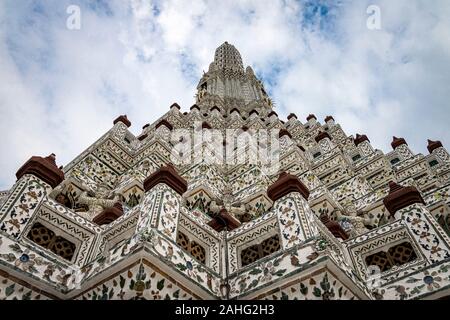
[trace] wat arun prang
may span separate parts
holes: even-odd
[[[134,136],[128,129],[132,124],[125,114],[114,120],[112,128],[85,151],[64,167],[58,166],[55,154],[45,157],[33,156],[16,172],[17,182],[8,190],[0,193],[0,299],[338,299],[438,299],[450,296],[450,247],[449,230],[450,156],[440,142],[428,140],[428,155],[414,154],[404,138],[393,138],[391,151],[386,154],[371,147],[370,138],[363,134],[347,135],[331,115],[321,123],[312,113],[303,121],[293,113],[284,121],[273,110],[273,103],[251,67],[244,68],[241,56],[234,46],[225,42],[215,52],[214,60],[198,84],[195,104],[185,113],[176,102],[155,122],[144,126],[140,135]]]

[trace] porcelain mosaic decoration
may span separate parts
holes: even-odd
[[[64,167],[58,167],[55,155],[31,158],[17,172],[17,182],[8,190],[0,192],[0,299],[73,299],[96,300],[129,299],[246,299],[321,300],[438,299],[450,296],[450,156],[439,141],[428,140],[428,155],[414,154],[404,138],[393,137],[391,153],[373,149],[367,136],[358,134],[348,136],[330,115],[322,123],[311,113],[303,123],[293,113],[283,122],[273,110],[272,101],[250,66],[244,69],[240,54],[234,46],[226,42],[215,51],[214,60],[198,84],[195,104],[184,114],[176,103],[154,123],[144,126],[140,135],[134,136],[128,129],[132,122],[124,115],[118,116],[110,130],[84,152]]]

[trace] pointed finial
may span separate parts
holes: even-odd
[[[293,118],[297,119],[297,117],[294,113],[290,113],[287,118],[289,121],[292,117]]]
[[[53,153],[50,154],[50,155],[45,158],[45,159],[51,161],[56,167],[56,155]]]
[[[356,136],[354,140],[355,147],[356,146],[357,146],[361,143],[365,141],[371,142],[370,141],[367,136],[363,134],[364,135],[356,134]]]
[[[30,174],[35,176],[47,183],[53,188],[55,187],[64,180],[64,173],[61,169],[57,167],[56,162],[56,157],[54,153],[53,153],[46,157],[33,156],[17,171],[16,176],[18,180],[26,174]]]
[[[425,204],[425,203],[419,191],[414,186],[410,186],[406,187],[400,185],[393,181],[389,181],[389,194],[383,199],[383,203],[388,211],[393,215],[399,210],[408,206],[412,204],[419,203]]]
[[[131,123],[128,119],[126,115],[120,115],[120,116],[116,118],[113,122],[114,125],[119,122],[125,123],[124,124],[128,127],[132,126],[131,125]]]
[[[392,140],[391,145],[394,150],[401,145],[406,144],[407,146],[407,143],[404,138],[398,138],[394,136],[393,137],[393,142]]]
[[[393,181],[390,181],[389,184],[389,193],[392,193],[403,188],[402,186]]]
[[[427,148],[430,154],[436,149],[444,146],[442,144],[440,141],[435,141],[428,139],[428,144]]]

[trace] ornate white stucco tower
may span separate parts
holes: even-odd
[[[251,67],[245,69],[240,54],[234,46],[225,42],[215,51],[214,60],[198,84],[196,102],[189,111],[182,113],[176,103],[154,123],[144,126],[141,134],[135,137],[128,129],[132,123],[123,115],[114,120],[112,128],[85,151],[64,167],[58,167],[55,155],[31,158],[16,172],[17,180],[10,190],[0,193],[0,299],[436,299],[450,296],[450,249],[449,228],[450,156],[439,141],[428,141],[429,155],[414,154],[404,139],[394,137],[391,152],[386,154],[373,148],[365,135],[348,136],[330,115],[322,123],[311,113],[304,123],[291,113],[286,122],[280,120],[262,83],[255,75]]]
[[[214,106],[221,106],[222,110],[229,111],[235,108],[239,110],[248,112],[254,109],[259,112],[263,111],[270,112],[272,104],[263,86],[262,82],[257,79],[250,65],[244,70],[241,56],[237,49],[232,45],[226,42],[216,49],[214,60],[210,65],[208,72],[203,75],[198,85],[197,104],[202,108],[208,109]]]

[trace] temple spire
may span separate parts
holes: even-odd
[[[258,80],[250,66],[245,69],[241,55],[234,45],[225,42],[215,50],[214,60],[209,67],[208,72],[204,73],[197,87],[196,104],[204,111],[210,110],[213,106],[217,106],[222,112],[227,113],[236,108],[240,111],[247,112],[255,110],[262,114],[266,114],[271,111],[272,103],[265,90],[262,82]]]
[[[238,50],[232,45],[227,42],[225,42],[215,50],[214,63],[216,68],[220,70],[228,70],[240,73],[244,73],[244,69],[242,59],[240,54]]]

